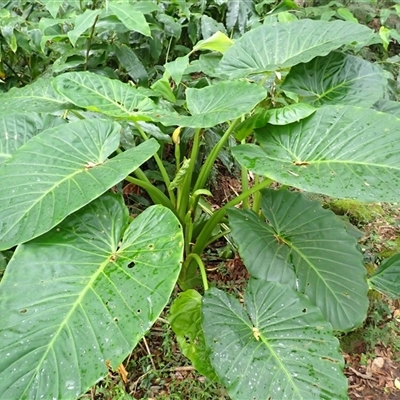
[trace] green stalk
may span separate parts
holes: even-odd
[[[248,173],[247,169],[243,166],[241,168],[241,179],[242,193],[247,191],[249,187],[248,182]],[[243,200],[242,208],[245,209],[249,209],[249,198],[247,198]]]
[[[170,200],[163,192],[153,185],[148,181],[131,177],[132,176],[126,176],[125,180],[138,186],[144,189],[148,194],[152,200],[156,204],[160,204],[170,209],[179,219],[181,224],[183,225],[183,221],[179,217],[174,206]],[[135,170],[135,175],[137,172]]]
[[[212,232],[217,225],[224,217],[227,209],[234,206],[238,204],[246,198],[260,190],[268,186],[272,183],[271,179],[266,178],[261,182],[253,186],[253,187],[242,193],[234,199],[225,204],[222,208],[215,212],[210,218],[205,225],[200,234],[193,249],[193,253],[201,254],[209,243]]]
[[[174,192],[170,189],[170,185],[171,183],[166,170],[157,152],[155,155],[154,153],[154,158],[156,162],[162,176],[168,192],[170,200],[174,205],[176,201]],[[139,124],[135,121],[133,123],[141,135],[144,140],[148,140],[149,138],[148,137]]]
[[[252,210],[257,214],[258,214],[261,206],[261,196],[260,192],[256,192],[253,196],[253,203]],[[257,185],[258,184],[260,180],[258,175],[255,175],[255,185]]]
[[[178,209],[178,213],[183,220],[188,210],[188,206],[190,198],[190,192],[193,174],[198,153],[200,142],[200,135],[201,129],[199,128],[195,130],[192,148],[190,156],[190,160],[188,169],[181,187],[179,189],[177,209]]]
[[[200,171],[198,178],[194,187],[193,192],[198,190],[204,188],[213,166],[220,152],[225,145],[236,126],[241,120],[241,118],[236,118],[238,119],[234,120],[226,131],[217,144],[210,153]]]
[[[87,41],[87,45],[85,57],[84,70],[85,72],[87,69],[89,59],[89,55],[92,42],[94,35],[96,25],[99,18],[99,16],[97,15],[91,29],[90,35]],[[93,4],[94,8],[95,6],[95,1]]]
[[[193,258],[196,262],[199,268],[201,274],[204,290],[207,291],[209,287],[208,284],[205,267],[199,255],[194,253],[192,253],[188,255],[186,259],[186,262],[188,262],[190,258]]]

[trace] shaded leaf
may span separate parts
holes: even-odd
[[[369,107],[383,96],[387,81],[381,69],[377,66],[360,58],[336,52],[333,52],[324,57],[316,57],[312,61],[292,67],[281,88],[296,93],[302,97],[304,101],[311,103],[317,106],[325,104],[350,104],[362,107]]]
[[[196,290],[190,289],[179,294],[178,298],[173,302],[168,319],[175,334],[178,342],[183,354],[188,358],[199,373],[212,380],[216,380],[217,378],[209,359],[211,352],[206,346],[202,326],[201,305],[202,301],[202,297]]]
[[[131,48],[123,44],[115,44],[114,47],[115,53],[118,59],[122,66],[127,72],[132,79],[137,82],[142,86],[148,86],[148,75],[146,70],[142,63]]]
[[[352,198],[361,201],[375,202],[380,201],[397,202],[400,197],[400,166],[398,161],[400,126],[396,117],[369,109],[347,106],[324,106],[302,121],[285,126],[270,126],[266,129],[262,128],[255,133],[261,147],[249,144],[237,146],[231,152],[241,164],[255,173],[265,176],[282,183],[315,193],[320,193],[339,198]]]
[[[400,254],[395,254],[395,255],[383,261],[379,268],[375,272],[369,279],[369,282],[372,288],[394,299],[400,298]]]
[[[397,117],[400,118],[400,103],[396,101],[392,101],[387,99],[381,99],[376,103],[374,104],[373,108],[379,111],[386,113],[392,114]]]
[[[152,325],[166,304],[177,279],[182,257],[182,233],[178,221],[172,212],[160,206],[149,207],[128,226],[129,214],[121,196],[108,193],[70,216],[56,228],[41,237],[18,247],[0,284],[0,307],[2,318],[0,337],[0,391],[4,398],[37,400],[42,398],[73,399],[85,392],[109,371],[107,366],[115,370]]]
[[[317,56],[322,56],[327,54],[343,45],[362,40],[371,34],[371,30],[365,26],[349,22],[339,21],[328,22],[324,21],[317,21],[305,19],[288,23],[267,24],[252,30],[243,35],[224,55],[220,65],[221,74],[234,78],[245,77],[249,75],[262,73],[292,66],[301,63],[307,62]]]
[[[294,291],[285,285],[251,278],[244,296],[244,307],[231,295],[214,288],[206,292],[203,299],[203,327],[207,345],[212,349],[211,362],[233,400],[251,399],[256,400],[270,399],[275,400],[286,399],[306,400],[326,398],[333,399],[347,399],[347,380],[343,373],[344,363],[340,354],[338,341],[334,336],[330,324],[325,321],[319,309],[310,303],[307,297]]]
[[[5,249],[39,236],[61,222],[66,216],[87,204],[123,179],[154,154],[160,146],[152,139],[111,159],[107,158],[118,148],[120,137],[118,124],[96,119],[92,119],[60,126],[44,131],[33,138],[22,147],[5,163],[0,168],[0,224],[2,228],[0,234],[0,249]]]

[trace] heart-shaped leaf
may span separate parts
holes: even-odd
[[[327,320],[333,325],[334,329],[345,331],[350,330],[358,326],[364,321],[368,307],[366,275],[362,254],[356,248],[357,241],[348,234],[342,222],[329,210],[323,209],[318,202],[309,200],[299,193],[284,191],[264,190],[262,194],[262,211],[268,222],[264,222],[253,212],[234,209],[229,211],[230,224],[233,237],[238,246],[240,254],[251,275],[258,278],[290,284],[292,288],[306,294],[314,304],[319,307]]]
[[[214,288],[205,293],[203,301],[203,328],[207,344],[212,350],[211,361],[219,377],[228,390],[232,400],[250,399],[255,400],[275,399],[318,400],[323,398],[330,399],[347,399],[347,381],[343,373],[343,361],[338,348],[338,340],[334,337],[330,324],[325,321],[319,309],[310,303],[307,297],[294,291],[285,285],[251,278],[244,296],[244,308],[233,296]]]
[[[9,159],[14,152],[20,147],[34,136],[46,129],[65,123],[65,120],[51,115],[32,113],[11,113],[8,115],[0,116],[0,164]]]
[[[388,259],[384,260],[380,266],[376,271],[369,279],[370,283],[374,289],[394,299],[400,298],[400,254],[396,254]]]
[[[0,332],[0,392],[5,399],[75,399],[108,373],[108,367],[116,369],[152,325],[166,304],[178,277],[182,257],[183,239],[179,222],[171,211],[161,206],[150,207],[129,225],[129,215],[121,197],[108,193],[70,216],[58,226],[46,234],[18,247],[0,284],[0,310],[2,317]]]
[[[270,126],[258,130],[256,136],[262,147],[248,144],[236,146],[231,151],[240,164],[257,174],[266,176],[281,183],[312,192],[325,194],[338,198],[352,198],[362,201],[374,202],[379,201],[397,202],[400,197],[400,167],[399,163],[400,141],[400,124],[396,117],[369,109],[360,108],[352,106],[324,106],[302,121],[285,126]]]
[[[307,63],[299,64],[291,68],[281,88],[296,93],[302,97],[304,101],[311,103],[316,106],[320,106],[324,104],[347,104],[356,105],[362,107],[369,107],[383,96],[387,81],[381,69],[377,66],[360,58],[336,52],[333,52],[324,57],[317,57]]]
[[[254,74],[263,73],[289,67],[301,63],[306,63],[315,57],[325,55],[345,44],[362,41],[371,36],[372,31],[364,25],[341,21],[326,22],[305,19],[288,23],[267,24],[247,32],[228,49],[221,60],[220,67],[221,74],[234,78],[239,78]]]
[[[156,152],[159,146],[156,141],[152,139],[111,159],[106,159],[118,148],[120,137],[118,124],[97,119],[92,119],[60,126],[44,131],[33,138],[23,146],[5,163],[0,168],[0,249],[6,249],[42,234],[61,222],[67,215],[82,207],[122,180]]]
[[[182,127],[204,128],[209,127],[234,119],[238,118],[249,112],[261,101],[267,96],[267,91],[258,85],[252,84],[245,81],[223,81],[201,89],[194,89],[190,88],[186,90],[186,95],[187,107],[192,116],[185,116],[179,115],[171,117],[167,116],[160,118],[161,122],[166,125],[178,125]]]

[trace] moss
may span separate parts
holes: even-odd
[[[364,224],[369,222],[373,220],[376,216],[380,215],[384,215],[384,211],[382,207],[378,204],[372,204],[360,202],[355,200],[347,199],[335,199],[337,200],[332,200],[326,203],[327,207],[332,210],[335,214],[348,216],[351,222],[355,223]]]
[[[400,237],[396,237],[396,239],[392,241],[392,239],[389,244],[387,241],[385,249],[380,252],[379,255],[383,258],[388,258],[400,252]],[[390,247],[389,245],[390,243]]]

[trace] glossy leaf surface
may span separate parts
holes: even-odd
[[[267,91],[258,85],[253,84],[243,81],[223,81],[201,89],[194,89],[190,88],[186,90],[186,95],[187,107],[192,116],[185,116],[179,115],[171,117],[162,117],[161,122],[166,125],[178,125],[182,127],[204,128],[213,126],[240,117],[249,112],[262,100],[267,96]]]
[[[0,164],[9,159],[14,152],[20,147],[34,136],[44,130],[61,124],[66,122],[65,120],[51,115],[45,115],[34,113],[13,113],[8,115],[0,116]]]
[[[230,47],[223,56],[220,66],[220,73],[231,78],[240,78],[255,74],[263,73],[289,67],[301,63],[305,63],[316,57],[325,55],[345,44],[359,41],[371,35],[372,31],[365,26],[349,22],[339,21],[330,22],[305,19],[288,23],[267,24],[247,32]]]
[[[166,304],[179,274],[182,251],[182,233],[178,221],[172,212],[160,206],[149,207],[128,226],[129,214],[120,196],[108,193],[70,216],[57,227],[44,235],[18,247],[1,282],[0,289],[0,307],[2,318],[0,333],[0,388],[3,398],[18,399],[73,399],[83,393],[108,372],[107,364],[115,370],[152,325]]]
[[[252,212],[233,209],[228,212],[233,237],[239,249],[240,254],[251,275],[255,277],[287,284],[308,296],[312,302],[320,308],[325,317],[333,326],[337,330],[347,331],[359,326],[365,318],[368,306],[366,275],[362,254],[356,248],[356,240],[347,233],[343,224],[331,211],[323,209],[318,202],[309,200],[299,193],[284,191],[264,190],[262,194],[262,212],[268,222],[265,222]]]
[[[231,295],[214,288],[205,293],[203,303],[203,327],[207,343],[212,350],[211,361],[222,382],[233,400],[251,399],[256,400],[270,399],[275,400],[287,399],[308,400],[325,398],[334,399],[347,399],[347,381],[342,372],[344,363],[338,348],[338,340],[334,337],[330,324],[325,321],[319,309],[310,303],[307,297],[292,290],[288,286],[252,278],[249,282],[244,297],[244,307]]]
[[[210,363],[210,350],[206,347],[202,325],[201,307],[202,301],[202,297],[196,290],[190,289],[179,294],[178,298],[173,302],[168,319],[175,334],[178,342],[183,354],[189,359],[198,372],[212,380],[217,379],[213,368]]]
[[[89,72],[72,72],[58,76],[54,81],[55,88],[58,92],[72,103],[79,107],[92,111],[99,112],[106,115],[119,118],[125,118],[133,120],[152,120],[157,111],[156,104],[148,97],[142,94],[139,90],[128,84]]]
[[[266,129],[261,129],[255,134],[262,147],[248,144],[234,147],[231,151],[239,163],[255,173],[266,176],[281,183],[299,188],[309,192],[326,194],[338,198],[352,198],[362,201],[374,202],[379,201],[397,202],[400,197],[400,168],[398,155],[400,151],[400,125],[396,117],[369,109],[347,106],[325,106],[316,111],[313,115],[299,122],[284,126],[270,126]]]
[[[369,281],[372,286],[372,288],[394,299],[400,298],[400,254],[396,254],[388,259],[384,260],[380,266],[376,271],[370,278]]]
[[[118,148],[120,137],[118,124],[93,118],[49,129],[34,137],[22,147],[4,164],[0,168],[0,249],[6,249],[42,234],[61,222],[66,216],[87,204],[123,179],[156,152],[159,146],[156,141],[152,139],[111,159],[107,158]]]
[[[292,67],[283,84],[282,89],[297,93],[305,101],[311,103],[316,106],[320,106],[326,104],[347,104],[356,105],[362,107],[369,107],[383,97],[384,91],[387,81],[381,68],[363,59],[341,53],[333,52],[324,57],[317,57],[307,63],[299,64]]]

